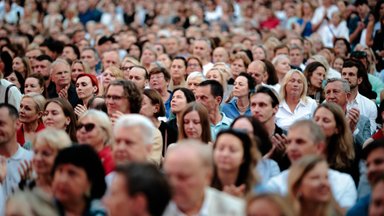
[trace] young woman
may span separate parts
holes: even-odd
[[[29,60],[27,57],[22,57],[18,56],[14,58],[12,62],[12,69],[15,71],[19,72],[25,78],[29,76],[32,72],[32,71]]]
[[[223,130],[217,135],[216,141],[213,146],[214,174],[211,186],[213,187],[238,197],[243,197],[251,192],[254,185],[258,183],[258,179],[256,177],[256,173],[255,168],[257,163],[260,158],[260,154],[257,150],[256,145],[247,133],[234,129],[229,129]]]
[[[306,156],[293,165],[290,169],[288,180],[288,199],[296,212],[295,215],[304,216],[311,215],[316,216],[343,215],[337,205],[333,200],[332,193],[328,177],[328,164],[324,158],[317,156]]]
[[[186,76],[186,72],[187,62],[184,57],[175,57],[172,61],[170,68],[170,72],[172,79],[170,80],[169,89],[172,90],[179,87],[186,87],[186,83],[185,80]]]
[[[317,62],[313,62],[309,64],[308,64],[304,70],[304,74],[306,78],[308,83],[308,87],[307,96],[311,97],[311,98],[316,100],[317,103],[322,103],[325,99],[324,92],[322,86],[324,79],[325,81],[326,73],[326,68],[321,63]]]
[[[111,172],[114,168],[114,164],[110,146],[113,144],[112,126],[111,122],[107,114],[101,111],[95,110],[88,110],[80,117],[77,123],[77,130],[76,135],[78,143],[90,145],[98,154],[103,165],[105,171],[105,175]]]
[[[101,95],[105,93],[104,91],[113,80],[120,79],[124,79],[124,74],[118,67],[114,66],[110,66],[103,71],[102,76],[102,84],[101,89],[99,86],[99,94]],[[102,92],[101,90],[102,88]]]
[[[96,77],[94,75],[90,74],[81,74],[77,77],[76,82],[76,92],[78,96],[78,97],[82,102],[82,104],[77,105],[74,110],[76,115],[79,117],[80,116],[88,109],[88,104],[91,99],[96,95],[98,94],[99,90],[98,82]]]
[[[72,70],[71,76],[72,82],[75,83],[76,83],[77,77],[81,74],[90,74],[90,69],[88,65],[85,61],[81,60],[74,60],[71,66],[71,72]]]
[[[187,75],[188,75],[193,72],[203,72],[203,66],[201,60],[196,56],[190,56],[187,60],[187,66],[186,71]]]
[[[25,80],[22,74],[16,71],[14,71],[3,77],[7,80],[12,83],[19,89],[21,93],[24,93],[24,90]]]
[[[252,115],[250,109],[250,94],[255,88],[255,82],[251,75],[245,72],[243,72],[239,74],[239,75],[235,80],[232,95],[234,98],[227,103],[222,106],[222,112],[228,117],[233,119],[241,115],[245,115],[249,116]]]
[[[196,139],[203,142],[207,144],[211,142],[211,135],[210,126],[207,109],[201,104],[194,102],[190,102],[185,108],[181,114],[178,120],[179,130],[179,136],[178,140],[189,139]]]
[[[31,149],[31,143],[37,133],[45,128],[42,122],[41,118],[43,114],[44,106],[46,101],[44,97],[37,93],[30,93],[25,95],[24,95],[20,103],[19,115],[19,121],[21,125],[17,132],[17,142],[25,148],[27,149]]]
[[[76,141],[76,118],[75,114],[71,105],[67,100],[60,98],[54,98],[50,99],[45,103],[43,115],[42,119],[45,127],[50,127],[66,131],[69,135],[72,141]]]

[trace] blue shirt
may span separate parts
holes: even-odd
[[[353,207],[349,209],[346,215],[347,216],[368,216],[369,205],[370,203],[370,198],[371,194],[370,194],[363,197],[357,201],[357,202]]]
[[[233,121],[233,119],[229,118],[222,112],[221,111],[222,119],[222,120],[215,125],[211,123],[210,124],[211,134],[212,142],[214,142],[216,138],[216,136],[221,130],[229,128],[231,124]]]
[[[223,104],[222,109],[221,111],[228,117],[234,119],[241,115],[241,114],[236,104],[238,99],[236,98],[234,98],[228,103]],[[249,105],[243,115],[247,116],[251,116],[252,115]]]
[[[170,95],[166,102],[164,104],[166,112],[166,118],[169,119],[171,114],[171,107],[172,93],[171,91],[167,91],[171,94]]]

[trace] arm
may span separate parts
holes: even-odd
[[[366,45],[369,47],[373,45],[373,31],[375,23],[375,20],[373,14],[370,14],[369,16],[369,20],[366,30],[367,28],[366,33]]]

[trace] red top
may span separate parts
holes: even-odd
[[[376,140],[384,137],[384,134],[382,130],[378,130],[376,133],[371,136],[374,140]]]
[[[274,17],[271,17],[266,20],[261,22],[260,25],[261,29],[263,29],[270,30],[275,28],[280,24],[280,20],[278,18]]]
[[[17,131],[17,141],[22,147],[25,143],[25,140],[23,126],[21,126]],[[38,132],[44,129],[45,129],[45,127],[43,123],[41,121],[38,125],[38,126],[35,132]]]
[[[98,154],[99,157],[102,162],[105,171],[105,175],[109,174],[110,172],[114,170],[115,166],[114,161],[112,157],[111,147],[107,146],[101,150]]]

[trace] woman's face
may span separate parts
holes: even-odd
[[[52,191],[55,198],[64,205],[67,204],[67,205],[76,202],[84,202],[85,195],[91,188],[91,183],[88,178],[85,170],[77,166],[70,164],[62,164],[57,166],[53,176],[52,187]]]
[[[321,89],[322,87],[322,83],[325,78],[326,71],[325,70],[323,67],[318,67],[313,71],[312,75],[309,80],[312,86],[318,89]]]
[[[200,67],[199,62],[195,59],[190,59],[187,64],[187,74],[189,74],[195,71],[202,72],[202,68]]]
[[[186,106],[188,104],[187,101],[187,100],[184,94],[180,89],[173,94],[171,102],[171,111],[176,114],[181,112]]]
[[[183,60],[177,59],[173,61],[171,65],[170,72],[173,80],[174,79],[185,79],[186,71],[185,62],[184,64]]]
[[[32,166],[35,172],[39,175],[50,175],[52,167],[53,167],[54,161],[58,152],[58,151],[48,146],[45,140],[39,137],[36,141],[37,145],[33,148],[34,154],[32,161]]]
[[[341,73],[343,67],[343,63],[344,63],[343,59],[339,58],[337,58],[334,60],[333,67],[333,68]]]
[[[283,59],[279,61],[276,65],[276,72],[281,74],[285,74],[291,69],[290,64],[290,62],[288,58],[283,58]]]
[[[105,89],[110,83],[112,81],[116,79],[115,75],[113,74],[111,70],[107,69],[102,73],[103,77],[103,85]]]
[[[44,87],[40,86],[39,81],[39,80],[33,77],[28,77],[25,82],[24,89],[25,94],[27,94],[33,92],[37,93],[42,94],[44,90]]]
[[[232,171],[238,171],[238,170],[243,162],[244,151],[243,147],[242,142],[240,139],[235,136],[231,134],[222,134],[222,135],[218,137],[215,144],[213,156],[214,162],[218,170],[227,171],[227,172]]]
[[[13,60],[12,64],[12,68],[13,70],[23,74],[25,75],[26,68],[25,67],[23,63],[21,58],[19,57],[15,57]]]
[[[139,59],[141,54],[139,47],[138,47],[135,45],[131,45],[129,51],[129,55],[136,58],[137,59]]]
[[[310,171],[303,177],[301,184],[298,191],[302,195],[302,199],[313,202],[322,203],[326,203],[330,201],[332,196],[331,193],[330,186],[328,178],[328,166],[326,162],[320,162]]]
[[[220,73],[221,72],[215,69],[211,69],[213,70],[209,70],[206,75],[206,78],[209,80],[215,80],[219,82],[219,83],[223,83],[223,81],[221,77],[222,77]]]
[[[84,76],[77,79],[76,84],[76,91],[79,98],[82,99],[82,100],[91,98],[95,93],[97,89],[97,87],[92,85],[91,79],[89,77],[85,76]]]
[[[289,80],[288,81],[286,85],[286,95],[288,96],[292,96],[299,97],[302,95],[304,87],[304,83],[301,77],[298,73],[293,73]]]
[[[235,81],[234,84],[233,94],[235,97],[239,97],[248,96],[249,90],[248,81],[246,77],[242,76],[238,76]]]
[[[172,62],[170,58],[169,58],[167,54],[162,54],[158,56],[157,61],[161,62],[166,68],[170,68]]]
[[[75,63],[72,67],[72,71],[71,75],[72,81],[74,81],[75,82],[77,78],[80,74],[84,74],[85,73],[83,65],[80,63]]]
[[[10,74],[10,75],[5,78],[7,80],[12,83],[18,88],[20,89],[21,85],[15,73],[14,72]]]
[[[242,72],[246,72],[246,68],[244,63],[242,59],[238,59],[234,60],[231,64],[231,68],[232,74],[235,78],[236,77]]]
[[[87,144],[93,147],[97,152],[101,150],[104,146],[107,135],[105,132],[105,130],[101,127],[99,125],[95,120],[95,119],[88,116],[85,117],[78,121],[78,125],[82,126],[83,127],[77,129],[76,134],[77,139],[79,144]]]
[[[262,60],[266,58],[265,54],[263,49],[259,47],[258,47],[254,49],[253,52],[253,59],[256,60]]]
[[[140,113],[141,114],[149,118],[153,118],[154,116],[158,111],[158,106],[152,104],[152,103],[149,97],[144,94],[143,93],[143,98]]]
[[[187,138],[200,139],[201,139],[202,131],[202,129],[200,117],[197,111],[193,110],[185,115],[183,120],[184,124],[184,130],[186,134]]]
[[[33,100],[32,98],[26,97],[22,99],[20,103],[20,108],[19,112],[20,116],[19,117],[19,121],[22,123],[28,123],[37,121],[40,118],[41,114],[42,113],[38,113],[36,104]]]
[[[337,40],[335,43],[334,50],[337,56],[346,57],[347,47],[343,40]]]
[[[335,119],[333,113],[329,110],[323,107],[320,107],[316,112],[313,117],[315,121],[322,129],[326,137],[328,138],[337,133],[338,133],[338,131]]]
[[[50,127],[58,129],[62,129],[65,130],[67,126],[68,126],[70,122],[70,118],[65,116],[65,115],[62,108],[58,104],[54,102],[50,102],[46,107],[45,111],[44,111],[42,119],[45,126],[46,127]]]
[[[155,52],[154,54],[151,50],[147,49],[145,51],[144,49],[141,59],[141,61],[143,65],[148,65],[155,61],[156,61],[156,59]]]

